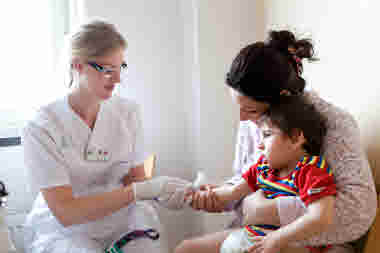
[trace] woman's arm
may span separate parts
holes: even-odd
[[[288,247],[290,243],[307,239],[328,230],[332,223],[334,215],[334,209],[335,197],[331,196],[328,196],[313,202],[307,207],[307,212],[290,224],[282,227],[262,237],[256,237],[253,239],[255,243],[248,251],[253,252],[257,249],[262,250],[259,252],[277,252],[282,249]]]
[[[58,186],[53,188],[42,189],[41,191],[46,201],[48,206],[61,224],[66,227],[75,224],[80,224],[99,219],[112,213],[126,206],[134,201],[134,193],[131,185],[121,188],[112,191],[89,196],[77,197],[73,197],[72,186]]]
[[[179,194],[183,196],[190,182],[179,178],[162,176],[140,182],[136,182],[129,186],[119,188],[109,192],[100,193],[88,196],[74,197],[72,187],[67,185],[48,188],[41,191],[49,207],[60,222],[65,226],[84,223],[102,218],[128,205],[132,202],[138,200],[148,200],[157,198],[163,204],[175,208],[176,200],[172,198]]]
[[[333,223],[334,211],[335,197],[331,196],[328,196],[312,203],[308,206],[305,214],[297,219],[289,225],[282,227],[279,230],[272,232],[277,234],[274,236],[279,239],[282,245],[286,245],[290,243],[290,242],[303,240],[319,234],[323,232],[328,230],[329,226]]]

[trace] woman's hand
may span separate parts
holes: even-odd
[[[212,212],[216,213],[221,212],[224,210],[224,205],[222,201],[217,197],[216,193],[212,191],[214,189],[220,186],[216,185],[207,184],[205,185],[201,185],[198,191],[193,192],[188,194],[186,197],[187,199],[191,198],[191,207],[194,209],[199,210],[203,210],[208,212]]]
[[[242,204],[243,212],[243,225],[256,224],[267,224],[280,225],[280,220],[278,214],[277,208],[277,204],[275,199],[267,199],[263,191],[259,190],[254,193],[248,196],[244,199]]]
[[[278,234],[274,231],[264,236],[257,236],[249,239],[252,243],[253,241],[253,246],[252,246],[245,252],[252,253],[279,253],[280,251],[284,246],[281,241],[280,237],[276,235]]]

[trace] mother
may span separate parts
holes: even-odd
[[[352,116],[338,107],[328,103],[312,92],[304,91],[305,81],[302,77],[302,58],[313,60],[313,46],[309,40],[297,40],[292,32],[286,31],[271,31],[267,41],[253,43],[242,49],[234,60],[225,82],[231,89],[233,98],[240,107],[240,117],[241,121],[238,137],[235,166],[236,178],[240,178],[242,173],[254,163],[258,153],[257,146],[260,140],[258,128],[261,115],[276,101],[280,94],[284,92],[292,94],[303,93],[327,119],[327,134],[321,151],[333,170],[338,188],[336,203],[334,224],[329,231],[299,243],[305,245],[334,245],[327,252],[353,252],[352,247],[346,243],[359,238],[368,230],[375,216],[377,203],[376,193],[372,176],[366,156],[361,147],[358,127]],[[204,187],[194,195],[192,204],[193,208],[214,212],[218,212],[232,209],[236,211],[238,218],[232,226],[240,226],[242,221],[242,206],[245,220],[251,223],[266,223],[266,219],[270,222],[277,217],[282,225],[287,225],[303,214],[304,209],[298,199],[291,197],[268,200],[264,199],[259,192],[238,203],[232,203],[227,207],[221,206],[211,191]],[[218,252],[221,244],[228,234],[228,230],[184,241],[175,249],[177,253],[194,251],[201,252]],[[233,184],[235,180],[231,179],[225,184]]]

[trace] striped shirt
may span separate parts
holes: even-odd
[[[283,196],[299,196],[306,206],[312,202],[326,196],[335,195],[336,193],[336,186],[332,172],[324,159],[320,156],[305,156],[298,162],[295,169],[290,172],[287,176],[280,177],[278,175],[279,169],[274,169],[269,167],[267,162],[263,156],[261,156],[256,164],[250,168],[247,172],[243,174],[243,178],[247,181],[251,189],[255,191],[262,189],[266,196],[268,198],[272,199]]]

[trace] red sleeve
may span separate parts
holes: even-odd
[[[307,165],[302,168],[298,172],[296,176],[296,186],[298,187],[301,200],[305,203],[306,206],[314,201],[322,198],[327,196],[336,195],[337,189],[336,191],[336,186],[334,178],[332,173],[327,171],[326,168],[320,168],[314,165]]]
[[[257,167],[261,165],[264,159],[264,156],[262,156],[258,159],[257,163],[250,167],[242,176],[254,192],[258,190],[257,183]]]

